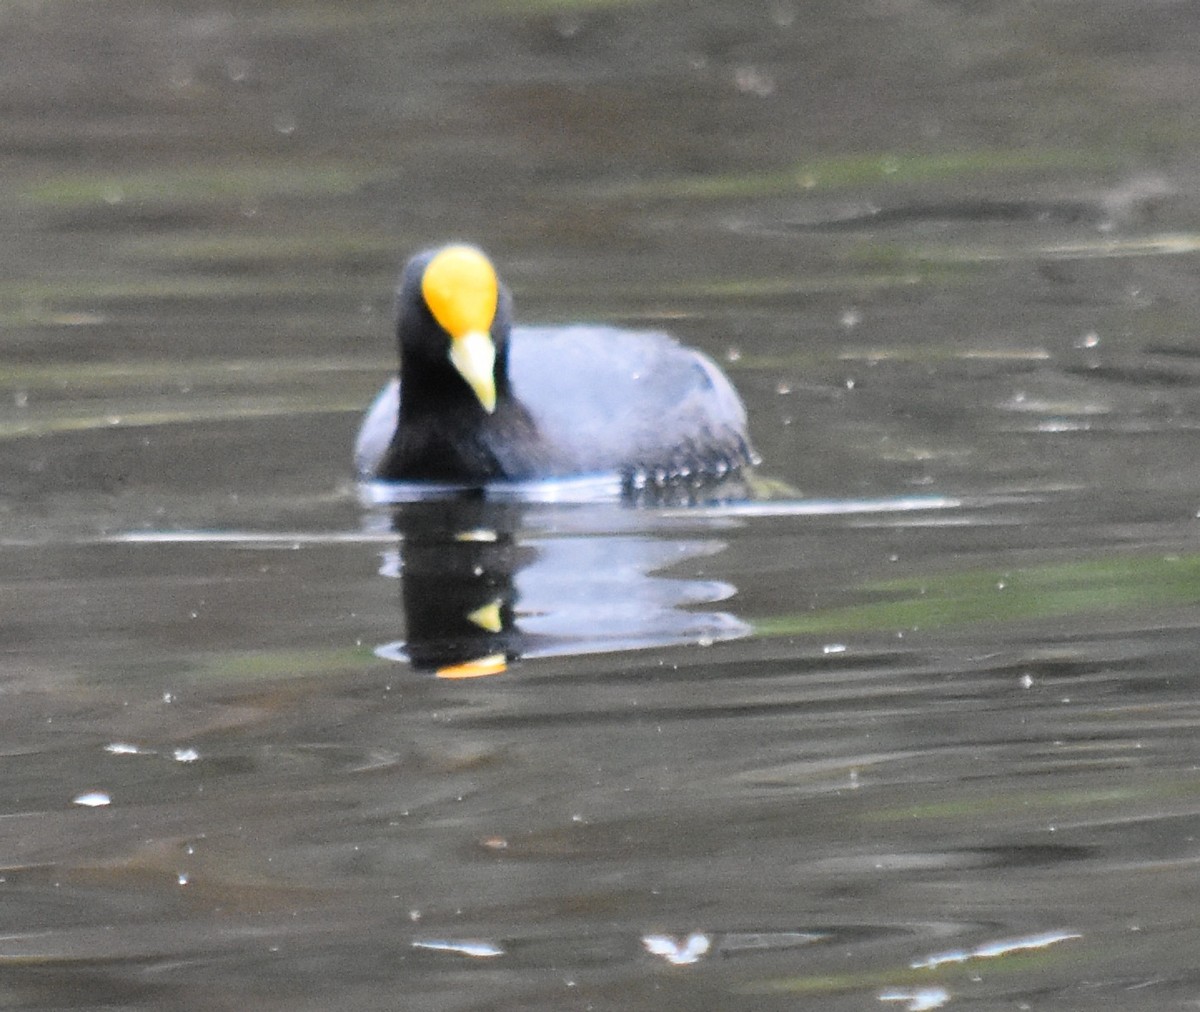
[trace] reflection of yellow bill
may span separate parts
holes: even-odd
[[[492,543],[498,541],[498,535],[496,531],[484,528],[480,528],[461,532],[455,534],[454,539],[460,542],[469,542]]]
[[[484,631],[498,633],[503,630],[503,621],[500,609],[502,603],[497,599],[473,611],[466,616],[469,621]]]
[[[507,667],[505,654],[497,653],[456,665],[441,668],[436,671],[436,677],[444,679],[466,679],[493,675],[503,673]]]

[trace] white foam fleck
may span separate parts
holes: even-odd
[[[686,939],[680,940],[668,935],[652,934],[643,936],[642,941],[647,952],[663,958],[673,965],[689,965],[698,962],[711,949],[711,941],[708,935],[700,932],[692,932]]]
[[[412,948],[433,951],[446,952],[478,958],[493,958],[501,955],[505,952],[500,945],[484,940],[419,939],[412,942]]]

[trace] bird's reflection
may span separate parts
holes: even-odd
[[[725,600],[735,592],[729,583],[656,575],[668,566],[722,550],[718,540],[632,530],[628,519],[636,510],[613,514],[625,519],[597,532],[569,533],[538,505],[465,496],[394,504],[389,520],[398,537],[396,549],[385,553],[380,574],[399,579],[406,640],[383,644],[376,652],[446,678],[464,678],[501,673],[518,658],[587,653],[730,639],[745,635],[750,627],[731,615],[686,607]]]

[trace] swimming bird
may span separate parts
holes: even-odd
[[[475,246],[455,244],[417,254],[403,267],[396,291],[396,323],[400,357],[399,376],[385,386],[364,418],[355,445],[355,465],[360,480],[423,481],[478,486],[500,481],[522,481],[616,474],[628,489],[721,478],[758,461],[748,437],[745,407],[730,382],[709,358],[660,332],[627,330],[601,325],[513,327],[511,297],[488,257]]]

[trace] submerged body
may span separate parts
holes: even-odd
[[[402,276],[397,299],[401,365],[399,377],[386,386],[366,415],[354,449],[359,478],[468,484],[614,474],[634,486],[721,477],[756,461],[746,430],[746,412],[734,388],[711,360],[662,333],[628,331],[606,326],[510,327],[508,294],[493,280],[495,297],[488,294],[489,262],[471,247],[449,247],[413,258]]]

